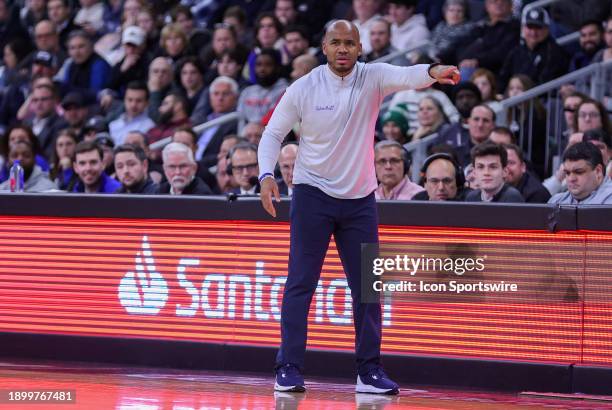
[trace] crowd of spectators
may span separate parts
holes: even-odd
[[[530,0],[265,0],[171,1],[115,0],[0,0],[0,135],[0,189],[8,189],[9,168],[18,159],[25,172],[25,191],[38,192],[56,190],[89,193],[200,195],[258,195],[257,147],[264,129],[286,87],[326,60],[319,47],[327,24],[337,18],[351,19],[359,30],[363,47],[361,59],[365,64],[390,55],[389,63],[399,65],[442,63],[458,65],[463,81],[455,87],[433,86],[427,89],[400,91],[386,100],[376,128],[375,167],[380,185],[375,194],[380,199],[400,199],[499,202],[612,203],[610,123],[606,100],[596,101],[568,86],[562,89],[563,125],[555,139],[567,147],[556,170],[544,152],[551,136],[544,130],[550,114],[538,100],[530,108],[518,106],[519,115],[503,118],[508,127],[498,127],[501,101],[587,65],[612,59],[612,0],[559,0],[550,6],[521,13]],[[287,137],[279,157],[278,178],[282,195],[292,195],[292,170],[299,157],[300,129],[297,125]],[[421,169],[421,181],[410,181],[411,158],[403,146],[426,138],[429,157]],[[578,30],[580,34],[578,45],[560,46],[555,39]],[[517,137],[529,126],[531,141]]]

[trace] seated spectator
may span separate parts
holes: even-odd
[[[488,138],[488,140],[500,145],[506,145],[515,144],[515,140],[514,136],[509,128],[505,127],[495,127],[491,132]]]
[[[116,193],[147,194],[155,194],[158,190],[158,186],[148,177],[148,162],[145,152],[140,147],[129,144],[124,144],[115,148],[114,153],[114,167],[116,171],[117,179],[121,182],[121,186]]]
[[[255,195],[259,193],[260,187],[258,181],[259,171],[256,146],[245,141],[234,146],[229,153],[228,170],[228,174],[234,176],[239,187],[234,189],[232,193],[240,195]]]
[[[33,108],[31,105],[32,91],[36,86],[44,84],[51,87],[54,83],[51,79],[55,74],[58,68],[55,59],[48,53],[40,50],[36,54],[32,63],[30,76],[24,75],[17,75],[14,79],[15,81],[7,86],[4,90],[0,99],[0,129],[6,129],[33,117]]]
[[[37,23],[34,29],[34,40],[36,48],[25,60],[23,64],[30,66],[37,52],[42,51],[47,52],[54,60],[58,66],[61,66],[67,57],[66,51],[61,45],[59,36],[56,25],[52,22],[48,20],[42,20]]]
[[[425,96],[427,97],[422,98],[418,105],[419,109],[417,114],[419,126],[410,136],[410,142],[414,142],[429,136],[443,132],[448,123],[448,119],[444,113],[442,105],[433,97]]]
[[[59,132],[56,139],[55,150],[52,160],[50,175],[50,179],[55,183],[60,190],[67,190],[69,185],[76,183],[76,175],[73,168],[73,159],[76,146],[78,142],[78,135],[71,129],[64,129]]]
[[[176,129],[172,136],[172,142],[178,142],[183,144],[190,148],[194,154],[195,159],[195,154],[198,148],[197,144],[198,136],[192,128],[188,126],[183,126]],[[201,161],[197,161],[197,168],[196,175],[204,181],[211,189],[215,193],[220,193],[217,188],[215,176],[211,173],[208,166]]]
[[[309,37],[306,28],[301,26],[291,25],[285,28],[283,35],[287,61],[283,62],[283,66],[286,68],[286,72],[290,71],[292,63],[297,57],[304,55],[312,55],[316,51],[309,49]],[[290,0],[285,3],[294,3]]]
[[[149,159],[148,166],[148,171],[149,177],[155,184],[159,184],[164,178],[164,173],[162,164],[155,162],[150,161],[150,152],[147,138],[146,134],[140,131],[130,131],[126,136],[123,144],[130,144],[136,146],[140,148],[145,152],[145,156]]]
[[[395,141],[402,145],[408,143],[408,124],[405,112],[402,108],[406,106],[403,104],[398,104],[384,114],[381,121],[382,125],[383,139]]]
[[[503,90],[511,77],[517,74],[527,75],[534,83],[539,84],[550,81],[567,73],[569,58],[565,52],[549,34],[550,17],[544,8],[536,8],[523,15],[522,26],[522,42],[510,51],[500,72],[500,84]]]
[[[183,195],[209,195],[213,194],[208,185],[196,175],[197,165],[194,159],[192,150],[183,144],[176,142],[172,142],[164,147],[162,154],[164,171],[167,181],[161,184],[158,191],[159,194]]]
[[[389,16],[392,23],[391,28],[391,44],[398,50],[407,50],[415,47],[429,40],[430,35],[425,18],[422,14],[416,14],[417,0],[391,0],[389,3]]]
[[[68,40],[68,52],[70,57],[63,65],[58,76],[64,92],[75,91],[80,90],[83,94],[89,103],[95,102],[98,93],[107,87],[111,72],[111,68],[108,63],[93,50],[93,44],[91,39],[88,34],[83,31],[78,30],[71,33]]]
[[[62,99],[61,106],[63,110],[63,119],[71,129],[75,132],[77,136],[81,136],[85,126],[89,113],[89,109],[82,95],[78,90],[73,92],[69,93]]]
[[[588,98],[582,101],[578,106],[574,119],[574,128],[579,132],[584,132],[595,129],[602,129],[609,134],[612,133],[612,128],[610,122],[608,113],[605,107],[599,101]]]
[[[41,84],[33,90],[30,102],[34,115],[33,119],[24,122],[31,127],[38,140],[41,151],[46,158],[51,158],[54,150],[56,133],[60,130],[67,127],[67,123],[57,113],[58,99],[57,92],[54,86],[45,84]]]
[[[603,33],[603,27],[599,21],[591,20],[587,20],[581,24],[579,41],[580,45],[580,50],[574,54],[570,62],[569,71],[574,71],[584,67],[590,64],[597,53],[604,48]]]
[[[205,88],[204,85],[204,69],[199,60],[193,56],[189,56],[179,61],[176,70],[179,78],[177,80],[181,92],[188,102],[188,112],[191,116],[201,96]]]
[[[204,68],[207,72],[205,76],[205,83],[210,83],[214,78],[218,72],[218,65],[224,53],[230,53],[240,67],[244,65],[247,59],[249,52],[242,44],[238,42],[233,26],[226,24],[219,24],[214,27],[212,40],[208,46],[202,49],[199,56]],[[228,74],[219,74],[223,76]]]
[[[372,51],[365,56],[364,61],[369,62],[373,61],[398,51],[399,50],[391,45],[391,25],[388,21],[381,17],[375,20],[371,25],[370,32],[370,39]],[[392,59],[387,63],[400,66],[406,66],[410,65],[409,62],[403,54]]]
[[[608,182],[604,182],[604,165],[600,150],[596,146],[589,142],[579,142],[569,147],[563,154],[563,165],[567,183],[568,191],[554,195],[549,201],[549,203],[561,205],[580,205],[587,204],[591,205],[600,204],[612,204],[612,183]]]
[[[98,37],[104,33],[104,16],[106,12],[106,7],[104,2],[100,0],[78,0],[81,7],[74,18],[74,24],[78,26],[91,37]]]
[[[453,148],[456,155],[461,166],[467,166],[470,162],[471,154],[472,148],[485,141],[489,136],[495,125],[496,115],[488,105],[481,104],[474,107],[468,120],[468,131],[467,135],[463,134],[454,135],[446,133],[441,134],[441,138],[438,143],[446,144]],[[442,139],[446,136],[446,140]],[[457,136],[461,139],[456,139]]]
[[[288,85],[285,79],[280,77],[280,58],[277,52],[273,49],[263,49],[257,57],[255,66],[256,80],[256,84],[248,87],[242,91],[239,98],[237,110],[245,117],[248,122],[260,122],[266,113],[276,104]]]
[[[180,4],[171,9],[170,15],[173,23],[178,24],[187,37],[187,43],[190,50],[188,54],[195,54],[194,51],[199,51],[209,42],[211,37],[209,32],[198,27],[190,8],[184,5]]]
[[[485,0],[485,6],[487,14],[487,18],[478,22],[468,35],[457,44],[455,49],[458,63],[462,78],[466,79],[470,78],[475,69],[480,67],[488,69],[493,72],[498,72],[502,66],[509,50],[513,49],[519,43],[520,33],[520,23],[512,17],[512,0]]]
[[[391,44],[398,50],[407,50],[413,48],[419,44],[426,42],[430,38],[430,34],[425,17],[421,14],[416,14],[417,0],[390,0],[388,10],[391,23],[392,21],[391,32]]]
[[[239,6],[231,6],[224,11],[223,18],[223,25],[231,26],[236,34],[237,43],[243,45],[248,53],[248,49],[252,48],[254,35],[252,29],[248,27],[247,16],[243,8]]]
[[[73,21],[71,9],[66,0],[49,0],[47,3],[47,13],[50,21],[55,24],[59,38],[59,46],[66,51],[66,44],[70,32],[76,30],[77,28]]]
[[[297,5],[295,1],[291,0],[276,0],[275,2],[274,13],[277,18],[285,28],[289,25],[295,24],[297,20],[298,16],[298,12],[296,8]]]
[[[352,21],[358,29],[362,46],[362,54],[366,55],[372,51],[370,40],[370,29],[375,20],[380,17],[379,11],[381,7],[381,0],[371,0],[367,1],[359,0],[353,0],[352,5],[353,11],[356,18]]]
[[[143,83],[137,82],[131,82],[127,86],[124,98],[124,102],[125,112],[109,124],[110,134],[116,145],[122,145],[127,134],[131,131],[135,130],[147,132],[156,125],[151,118],[149,118],[146,111],[149,98],[149,92],[147,88]]]
[[[592,60],[592,63],[596,63],[608,61],[612,59],[612,15],[607,20],[605,26],[604,36],[605,48],[603,48],[596,53]]]
[[[445,201],[464,201],[465,195],[470,191],[464,187],[465,181],[462,169],[450,154],[442,153],[436,153],[426,159],[421,169],[422,181],[425,191],[420,192],[413,197],[414,200]]]
[[[147,80],[147,86],[149,93],[149,99],[147,111],[147,115],[154,121],[158,121],[159,117],[159,108],[163,100],[172,88],[173,69],[171,60],[165,57],[158,57],[153,60],[149,66],[149,70]]]
[[[581,103],[585,100],[589,98],[585,95],[581,93],[575,91],[567,94],[563,97],[563,106],[565,126],[566,128],[563,134],[566,141],[572,133],[577,132],[575,119],[578,108]]]
[[[292,82],[296,81],[298,79],[307,74],[320,64],[315,56],[310,55],[306,54],[307,55],[302,55],[294,59],[292,63],[292,70],[290,74],[290,78]]]
[[[284,41],[282,37],[283,26],[273,13],[269,12],[262,12],[257,18],[255,25],[255,39],[256,47],[250,53],[247,59],[247,66],[248,78],[251,83],[257,83],[257,58],[263,49],[272,49],[277,51],[278,55],[278,65],[281,66],[282,62],[286,57],[282,57]]]
[[[527,166],[522,152],[518,146],[513,144],[503,145],[507,152],[507,174],[504,180],[519,191],[527,203],[547,203],[551,196],[547,189],[541,183],[536,176],[527,171]]]
[[[298,145],[294,143],[289,143],[281,148],[279,156],[278,163],[282,177],[282,180],[278,182],[279,191],[280,195],[292,196],[293,186],[293,172],[298,152]]]
[[[47,173],[43,171],[35,162],[35,154],[32,145],[26,141],[20,141],[9,146],[8,159],[9,168],[18,160],[24,171],[24,192],[42,192],[57,189],[57,186],[48,177]],[[0,191],[10,191],[10,181],[8,180],[0,184]]]
[[[563,164],[561,164],[555,173],[543,181],[543,184],[545,187],[553,196],[559,192],[563,192],[567,190],[567,186]],[[569,136],[566,147],[566,150],[571,146],[583,140],[583,133],[574,133]]]
[[[210,121],[232,112],[236,109],[236,105],[239,93],[237,83],[229,77],[221,76],[216,79],[211,83],[209,96],[212,109],[212,113],[207,116],[205,120]],[[213,166],[217,161],[216,157],[224,137],[229,134],[233,134],[237,132],[238,122],[234,120],[220,125],[208,128],[202,132],[197,142],[196,160],[201,162],[208,167]]]
[[[379,185],[375,192],[375,196],[377,200],[411,200],[418,193],[424,190],[422,187],[410,181],[408,177],[409,169],[409,162],[407,154],[404,148],[397,141],[379,141],[375,146],[375,169]]]
[[[121,42],[125,51],[124,57],[116,64],[112,67],[108,87],[113,90],[117,91],[120,98],[124,96],[125,89],[130,82],[135,81],[142,81],[146,78],[150,61],[149,57],[146,52],[146,34],[139,26],[129,26],[124,29],[122,33]]]
[[[250,122],[242,129],[241,136],[243,138],[253,145],[258,146],[262,136],[264,130],[264,126],[257,122]]]
[[[443,7],[443,12],[444,20],[437,24],[434,29],[431,36],[432,48],[431,55],[442,61],[453,61],[456,45],[462,38],[467,36],[473,28],[473,23],[468,21],[468,4],[466,0],[445,0]]]
[[[496,112],[500,112],[502,109],[497,92],[497,83],[495,75],[489,70],[482,68],[477,68],[469,81],[476,85],[480,91],[482,99],[482,102],[489,106]]]
[[[83,141],[78,143],[75,149],[75,158],[73,166],[75,172],[79,178],[72,188],[72,192],[79,193],[114,193],[120,188],[121,184],[115,179],[110,177],[104,172],[103,157],[103,151],[101,147],[93,141]]]
[[[2,66],[0,66],[0,89],[2,91],[12,83],[19,81],[22,82],[24,75],[24,70],[23,66],[27,64],[26,60],[31,51],[31,48],[29,42],[23,39],[11,39],[4,47],[2,55]]]
[[[227,173],[228,169],[229,153],[234,146],[241,142],[245,142],[241,138],[234,134],[231,134],[224,137],[221,147],[217,156],[217,163],[214,167],[210,167],[210,171],[215,173],[218,188],[221,193],[229,193],[236,188],[238,188],[238,185],[234,176]]]
[[[136,20],[137,25],[146,33],[146,46],[145,48],[150,55],[159,55],[161,51],[159,45],[160,31],[157,17],[154,11],[147,8],[143,8],[138,12]]]
[[[184,126],[191,126],[188,113],[188,101],[183,95],[178,92],[170,92],[164,99],[159,109],[159,117],[157,125],[147,132],[149,144],[154,143],[168,137],[171,137],[175,130]],[[152,151],[151,154],[154,159],[157,159],[161,153],[160,151]]]
[[[35,162],[44,172],[48,172],[50,168],[49,164],[45,157],[40,154],[39,142],[37,138],[34,134],[31,128],[26,125],[18,124],[13,127],[9,130],[4,138],[2,138],[2,145],[0,151],[0,157],[4,159],[4,163],[0,169],[0,182],[6,181],[9,177],[9,168],[6,159],[8,155],[10,145],[24,141],[30,144],[33,148],[35,155]]]
[[[469,140],[469,133],[468,120],[471,114],[472,109],[477,105],[481,103],[481,94],[477,86],[470,82],[462,82],[452,88],[452,101],[459,114],[459,119],[455,120],[449,117],[452,122],[446,130],[441,133],[437,144],[446,144],[452,147],[459,146],[461,142]],[[469,163],[469,158],[465,161]]]
[[[521,203],[525,201],[517,189],[504,182],[507,175],[507,152],[505,148],[492,142],[484,142],[471,149],[473,169],[480,188],[467,194],[465,202],[490,202]]]
[[[168,58],[175,64],[182,58],[192,54],[189,48],[189,44],[187,36],[181,27],[181,26],[176,23],[173,23],[166,25],[162,28],[160,40],[161,56]]]

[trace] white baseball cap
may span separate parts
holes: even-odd
[[[122,37],[122,44],[131,44],[136,46],[140,46],[144,44],[145,38],[146,36],[144,30],[137,26],[129,26],[123,30]]]

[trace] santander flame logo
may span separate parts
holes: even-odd
[[[135,257],[135,272],[127,272],[120,282],[118,292],[118,296],[121,303],[128,313],[145,314],[150,314],[155,315],[164,307],[168,298],[168,287],[166,281],[161,274],[157,271],[149,242],[147,236],[143,236],[142,251],[137,253]]]

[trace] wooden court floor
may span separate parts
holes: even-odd
[[[554,397],[536,397],[513,393],[501,393],[417,386],[403,386],[400,396],[355,395],[351,380],[330,381],[321,379],[307,380],[307,392],[303,394],[275,393],[272,388],[274,379],[271,374],[250,374],[184,370],[160,369],[58,362],[5,361],[0,362],[0,389],[2,393],[0,409],[67,409],[182,410],[302,409],[308,410],[325,409],[476,409],[612,409],[612,402],[603,397],[586,400],[582,397],[572,396],[563,399]],[[36,391],[73,390],[75,402],[67,404],[49,403],[24,404],[13,400],[7,404],[9,391]]]

